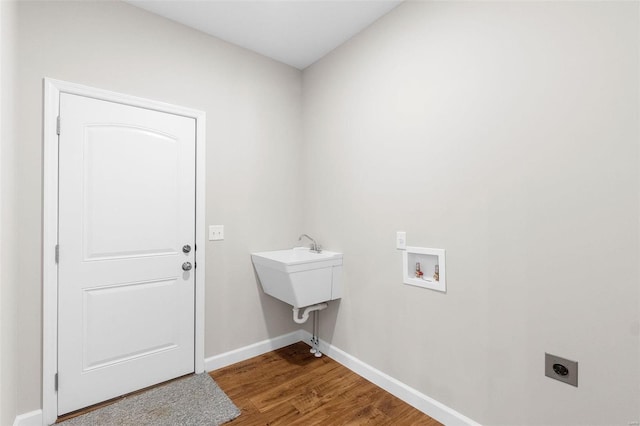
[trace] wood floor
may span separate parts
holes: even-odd
[[[212,372],[212,377],[242,411],[239,417],[228,424],[229,426],[280,425],[417,425],[434,426],[440,423],[359,376],[328,357],[316,358],[309,352],[309,346],[301,342]]]

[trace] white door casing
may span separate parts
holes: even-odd
[[[47,185],[52,159],[47,156],[45,131],[45,217],[43,254],[44,282],[43,422],[51,424],[58,415],[184,374],[204,371],[203,334],[203,196],[204,114],[194,111],[47,79],[47,105],[55,107],[57,97],[61,126],[59,152],[59,182]],[[59,190],[58,210],[60,257],[56,265],[57,281],[47,253],[50,249],[51,225],[51,185]],[[48,387],[53,384],[52,366],[59,375],[58,393]],[[200,258],[198,270],[182,271],[182,264],[189,261],[193,267]],[[57,331],[47,323],[57,315]],[[181,251],[185,243],[193,248],[188,254]],[[51,118],[45,107],[45,127]],[[59,298],[59,305],[54,306],[52,296]]]

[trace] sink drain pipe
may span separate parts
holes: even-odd
[[[325,309],[328,307],[328,303],[321,303],[305,307],[301,317],[299,317],[299,308],[295,307],[293,309],[293,319],[296,323],[301,324],[307,321],[309,317],[309,313]]]

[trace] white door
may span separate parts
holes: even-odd
[[[194,371],[194,337],[195,269],[187,270],[195,261],[195,119],[64,93],[60,95],[59,188],[58,415],[63,414]]]

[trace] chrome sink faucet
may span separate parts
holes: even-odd
[[[319,253],[322,251],[321,246],[317,244],[315,240],[308,235],[307,234],[303,234],[299,237],[298,241],[302,241],[303,238],[306,238],[311,241],[310,250],[310,251],[314,252]]]

